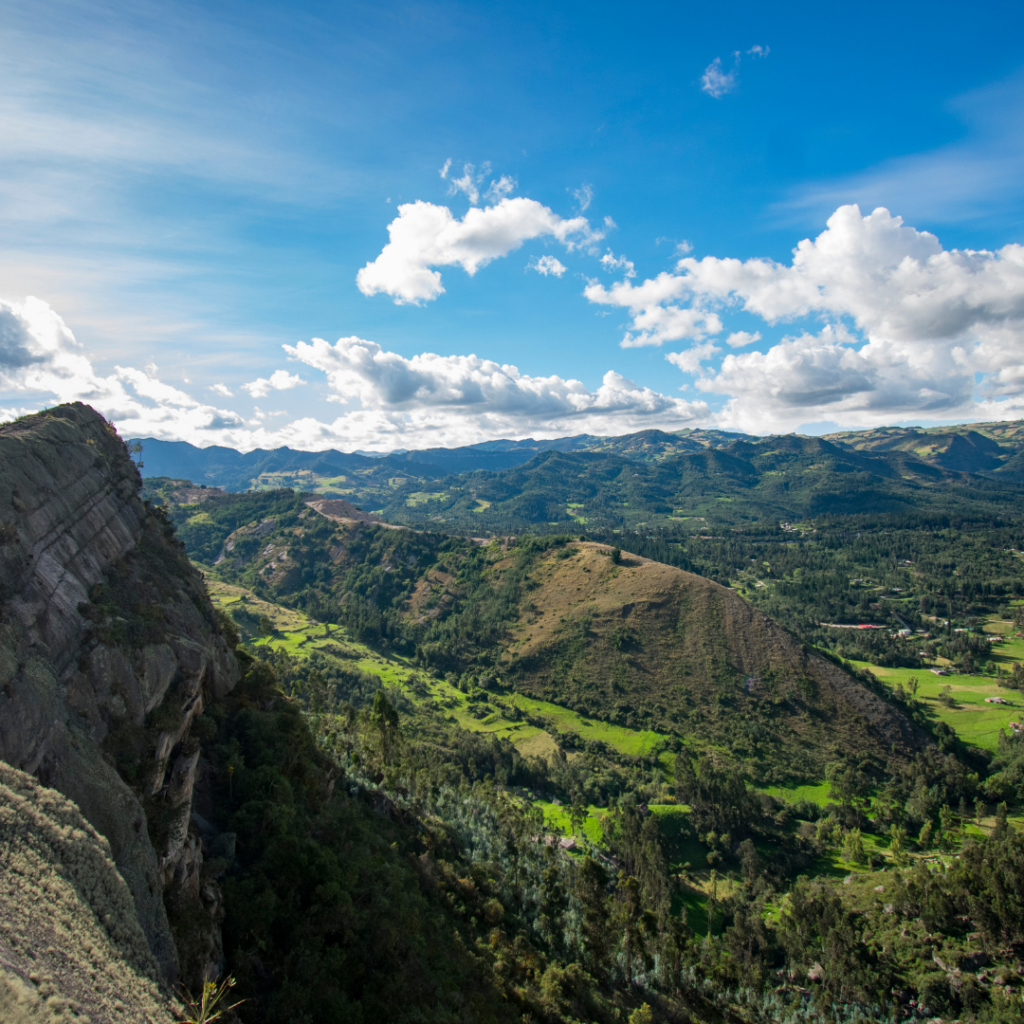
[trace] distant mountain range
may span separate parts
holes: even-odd
[[[186,442],[173,442],[147,438],[134,439],[143,445],[144,476],[190,480],[234,492],[265,486],[303,486],[302,474],[328,479],[358,474],[367,484],[377,479],[400,477],[431,479],[478,470],[500,471],[522,465],[541,453],[591,451],[647,462],[687,452],[723,447],[749,435],[713,430],[696,430],[668,433],[656,429],[617,437],[602,437],[585,434],[550,440],[495,440],[458,448],[435,448],[379,454],[359,452],[347,453],[334,450],[309,452],[285,448],[270,450],[257,449],[246,453],[219,446],[199,448]]]
[[[889,427],[858,431],[846,431],[825,435],[826,439],[838,444],[869,452],[906,452],[921,460],[948,470],[994,476],[1010,476],[1024,480],[1024,421],[1005,421],[926,429]]]
[[[395,452],[375,457],[356,453],[296,451],[288,448],[242,453],[226,448],[200,449],[185,443],[141,439],[149,494],[180,503],[180,480],[233,492],[285,488],[349,502],[392,523],[473,534],[585,529],[589,531],[683,527],[686,521],[732,524],[860,513],[885,514],[912,512],[959,516],[1015,516],[1024,501],[1024,423],[1001,423],[926,430],[886,428],[813,437],[792,434],[763,437],[698,430],[669,433],[653,430],[615,437],[583,435],[552,440],[497,440],[461,448]]]
[[[185,479],[234,492],[282,483],[274,479],[300,474],[326,478],[353,475],[378,477],[385,475],[429,479],[478,470],[498,471],[523,465],[542,452],[594,452],[644,462],[661,460],[682,454],[729,448],[739,441],[758,442],[764,439],[750,435],[716,430],[685,430],[673,433],[653,429],[611,438],[586,434],[554,439],[493,440],[462,447],[395,451],[388,453],[324,451],[310,452],[287,448],[243,452],[219,446],[200,448],[188,443],[142,438],[145,476]],[[922,462],[950,471],[1024,479],[1024,420],[931,428],[888,427],[828,434],[823,438],[841,448],[880,454],[902,452]]]

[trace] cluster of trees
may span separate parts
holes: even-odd
[[[924,655],[950,658],[962,671],[990,671],[991,647],[983,636],[968,631],[989,614],[1012,614],[1024,592],[1024,561],[1014,552],[1024,546],[1024,527],[1010,519],[980,513],[955,518],[917,510],[898,514],[819,517],[794,530],[762,521],[728,528],[701,523],[697,532],[677,527],[638,530],[635,534],[593,534],[594,538],[625,546],[640,554],[736,587],[748,599],[810,643],[836,652],[840,657],[894,667],[920,667]],[[828,623],[880,625],[883,629],[829,629]],[[898,638],[893,634],[907,628],[929,634]]]
[[[674,764],[677,794],[690,803],[693,830],[717,833],[707,845],[719,854],[705,887],[706,921],[695,931],[680,900],[687,890],[672,873],[658,819],[629,791],[613,802],[603,821],[604,847],[572,856],[540,841],[546,829],[538,809],[513,794],[523,785],[554,793],[579,784],[579,769],[524,760],[500,741],[427,724],[400,711],[397,696],[380,689],[362,704],[304,715],[301,702],[284,696],[271,663],[240,656],[246,673],[237,689],[208,711],[217,729],[208,744],[213,770],[217,824],[237,836],[235,859],[211,865],[225,876],[227,968],[237,977],[246,1021],[395,1020],[414,1008],[420,1020],[590,1021],[715,1019],[725,1012],[747,1021],[845,1019],[855,1006],[876,1019],[924,1013],[1006,1022],[1024,1019],[997,987],[955,967],[968,932],[992,951],[1024,939],[1024,839],[997,807],[996,827],[985,838],[965,839],[958,805],[971,820],[992,809],[968,801],[985,786],[952,756],[928,752],[912,762],[895,761],[880,788],[853,764],[838,761],[831,772],[834,805],[794,807],[756,797],[738,776],[681,750]],[[837,845],[849,864],[867,863],[862,828],[890,837],[892,847],[910,852],[948,842],[960,855],[945,867],[922,860],[884,874],[884,895],[857,899],[824,878],[791,881],[784,844],[820,857]],[[1000,758],[1020,774],[1020,745],[1006,741]],[[817,819],[792,831],[793,812]],[[999,976],[1013,988],[1012,966]],[[934,821],[938,837],[923,835]]]

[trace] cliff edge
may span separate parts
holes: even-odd
[[[59,407],[0,426],[0,760],[31,774],[76,803],[92,827],[109,842],[111,855],[133,898],[137,921],[165,980],[173,984],[179,977],[179,957],[167,909],[186,904],[206,910],[208,919],[199,973],[214,971],[219,956],[216,895],[201,884],[202,845],[191,821],[192,792],[202,756],[192,723],[209,701],[233,688],[239,672],[202,583],[162,514],[140,501],[141,477],[114,428],[90,407],[78,403]]]

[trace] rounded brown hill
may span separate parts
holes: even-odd
[[[802,776],[818,778],[827,762],[852,757],[883,761],[895,754],[908,755],[929,740],[903,713],[838,666],[805,647],[786,630],[729,589],[697,575],[624,552],[618,565],[609,546],[591,543],[575,543],[543,554],[530,574],[531,584],[504,655],[506,673],[517,689],[623,725],[674,732],[753,764],[765,783]]]

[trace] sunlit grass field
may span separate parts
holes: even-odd
[[[509,701],[526,713],[543,718],[561,731],[575,733],[585,740],[596,740],[604,743],[621,753],[631,756],[642,756],[650,753],[667,738],[661,734],[653,731],[634,730],[608,723],[601,720],[585,717],[572,710],[547,702],[538,700],[516,693],[509,696]]]
[[[210,580],[206,581],[213,603],[230,614],[241,609],[254,618],[267,617],[275,633],[250,639],[252,647],[268,647],[296,658],[309,657],[315,650],[328,655],[342,654],[346,665],[379,678],[384,686],[400,688],[414,703],[440,704],[458,725],[470,731],[488,733],[510,740],[522,753],[543,756],[553,753],[557,746],[545,728],[501,714],[504,707],[513,708],[561,733],[572,733],[584,740],[596,740],[627,756],[642,756],[652,752],[667,738],[659,733],[630,729],[583,716],[570,709],[515,693],[488,694],[487,703],[496,710],[480,718],[471,713],[474,704],[465,693],[446,681],[429,676],[398,655],[384,655],[352,639],[341,625],[314,622],[302,613],[260,599],[245,588]],[[417,679],[425,696],[415,693],[412,684]]]
[[[558,805],[545,801],[535,801],[535,805],[543,811],[545,824],[552,832],[568,836],[573,835],[571,827],[569,809],[566,805]],[[600,818],[607,813],[607,809],[590,804],[587,808],[587,815],[581,826],[580,830],[585,837],[595,844],[601,844],[603,835]]]
[[[865,662],[852,662],[858,667],[868,669],[892,689],[901,683],[906,690],[912,678],[918,681],[917,697],[934,716],[951,727],[964,742],[993,751],[997,749],[1000,731],[1009,732],[1009,723],[1024,720],[1024,693],[999,686],[993,677],[960,675],[938,676],[926,669],[885,668]],[[938,699],[947,685],[955,705],[949,708]],[[1001,697],[1009,702],[1009,706],[985,703],[987,697]]]
[[[828,781],[813,785],[805,785],[786,787],[773,786],[763,789],[768,794],[789,803],[798,803],[805,800],[823,806],[830,802],[830,792],[831,788]]]
[[[432,676],[400,656],[381,653],[355,640],[340,625],[315,622],[301,613],[260,599],[247,589],[207,580],[213,603],[228,612],[243,612],[248,623],[266,616],[274,630],[270,636],[249,637],[250,646],[278,649],[295,658],[306,658],[318,651],[364,673],[379,678],[383,686],[399,689],[419,711],[439,715],[463,729],[509,740],[523,755],[549,758],[557,752],[556,736],[561,736],[571,758],[576,756],[565,738],[577,737],[579,742],[598,741],[617,753],[632,757],[657,755],[666,779],[671,781],[675,755],[665,734],[613,725],[562,706],[505,690],[467,693],[445,680]],[[917,679],[917,697],[934,716],[950,725],[964,741],[994,751],[1001,731],[1024,717],[1024,695],[999,686],[994,678],[983,676],[935,676],[926,669],[889,669],[864,663],[854,663],[871,671],[890,688]],[[707,911],[712,887],[716,888],[719,904],[732,884],[712,872],[707,862],[708,847],[694,834],[685,804],[651,804],[649,810],[658,820],[670,872],[681,880],[674,901],[676,913],[685,907],[689,923],[702,935],[708,931]],[[832,800],[830,783],[823,781],[804,785],[768,787],[764,792],[793,804],[806,800],[823,808]],[[840,886],[844,878],[869,879],[875,872],[867,864],[851,865],[836,851],[831,851],[814,866],[817,873],[831,877]],[[545,831],[558,835],[571,835],[569,807],[536,797],[533,801],[543,814]],[[604,843],[602,820],[608,808],[590,805],[581,827],[582,836],[597,846]],[[1024,661],[1024,639],[1015,638],[995,648],[995,660],[1006,669],[1015,661]],[[876,836],[865,831],[862,840],[867,857],[882,858],[892,870],[888,835]],[[994,819],[965,825],[965,838],[983,836],[994,826]],[[1012,638],[1012,624],[993,620],[988,631]],[[938,698],[947,685],[956,705],[948,708]],[[985,697],[1002,696],[1011,706],[985,704]],[[940,857],[935,851],[913,851],[912,859]],[[721,931],[721,919],[717,914],[711,930]],[[422,495],[425,502],[436,496]]]

